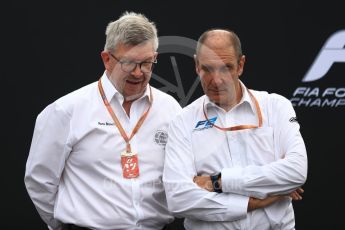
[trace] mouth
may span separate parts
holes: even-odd
[[[136,81],[130,80],[126,80],[126,83],[133,85],[138,85],[143,82],[141,81]]]
[[[210,92],[215,93],[221,93],[227,90],[223,89],[209,89]]]

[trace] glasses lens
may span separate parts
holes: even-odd
[[[121,65],[123,71],[128,72],[128,73],[133,71],[136,67],[137,64],[133,62],[122,62]]]
[[[141,71],[147,73],[151,72],[153,68],[153,63],[151,62],[145,62],[141,63]]]

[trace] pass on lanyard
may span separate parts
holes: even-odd
[[[139,165],[138,158],[137,154],[133,154],[135,153],[124,151],[121,155],[121,162],[123,174],[123,177],[127,179],[139,177]]]
[[[121,154],[121,162],[123,174],[123,177],[127,179],[139,177],[139,165],[138,156],[137,154],[132,152],[131,148],[130,141],[135,134],[136,134],[143,123],[149,112],[152,105],[153,97],[151,87],[150,90],[150,104],[148,108],[140,118],[134,128],[130,136],[131,137],[128,137],[122,126],[119,121],[111,107],[106,97],[102,86],[101,79],[99,79],[98,84],[99,90],[104,103],[114,122],[124,140],[125,140],[126,144],[126,151],[122,153]]]

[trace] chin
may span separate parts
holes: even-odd
[[[139,98],[143,95],[144,91],[142,90],[140,91],[132,91],[128,93],[125,93],[126,102],[127,101],[134,100]]]
[[[211,95],[213,94],[207,96],[209,97],[211,101],[219,103],[217,102],[219,102],[223,100],[224,98],[222,96],[218,95]]]
[[[227,104],[228,100],[228,98],[220,97],[214,97],[210,99],[212,100],[211,101],[218,105],[222,105]]]

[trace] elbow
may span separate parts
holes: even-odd
[[[298,173],[294,179],[294,183],[296,184],[296,187],[300,187],[305,184],[305,183],[307,179],[307,174],[305,173]]]
[[[299,180],[299,181],[301,185],[305,184],[305,183],[307,179],[308,169],[308,165],[307,156],[305,156],[304,160],[301,166],[300,165],[299,175],[300,173]]]
[[[305,184],[307,179],[307,170],[304,171],[306,172],[301,173],[299,180],[299,182],[301,186]]]
[[[165,193],[166,191],[167,204],[169,212],[171,212],[174,216],[178,218],[182,218],[186,217],[186,216],[190,210],[190,205],[191,200],[185,197],[187,192],[186,190],[180,191],[178,191],[174,189],[167,189],[166,187]]]
[[[28,192],[30,191],[33,186],[31,185],[35,183],[31,175],[32,174],[30,174],[26,172],[24,178],[24,184]]]
[[[171,212],[174,216],[179,217],[183,213],[183,209],[180,208],[185,206],[181,205],[181,200],[179,197],[178,193],[175,193],[177,192],[166,188],[165,191],[166,192],[167,204],[169,212]]]
[[[305,183],[307,179],[308,169],[308,160],[306,154],[301,154],[299,157],[293,158],[290,160],[289,169],[291,178],[290,176],[290,178],[291,182],[295,183],[297,187],[298,186],[302,186]]]
[[[176,202],[173,198],[172,200],[171,198],[167,200],[168,208],[169,212],[171,212],[173,216],[177,217],[178,218],[184,218],[185,216],[185,210],[180,208],[184,206],[178,203],[180,202]]]
[[[308,170],[307,163],[303,164],[298,166],[300,167],[296,167],[293,169],[295,172],[293,179],[297,186],[301,186],[304,185],[307,179]]]

